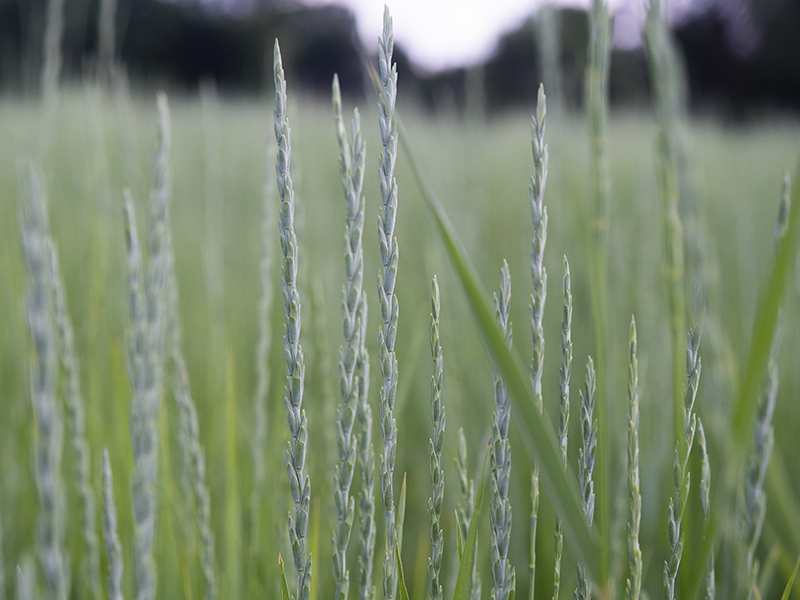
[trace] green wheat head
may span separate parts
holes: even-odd
[[[310,502],[310,479],[304,471],[308,437],[307,418],[302,406],[305,368],[302,348],[300,344],[301,310],[297,286],[298,248],[294,225],[294,190],[290,172],[291,156],[290,128],[287,113],[286,85],[279,45],[276,39],[274,50],[275,107],[274,112],[275,132],[278,149],[276,171],[280,203],[279,229],[282,254],[281,280],[285,319],[283,335],[284,354],[287,368],[287,377],[284,392],[284,399],[290,436],[286,456],[291,493],[294,504],[294,515],[290,514],[288,518],[289,533],[297,578],[297,600],[307,600],[310,596],[312,561],[305,548]]]

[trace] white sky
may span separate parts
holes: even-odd
[[[503,33],[512,30],[539,8],[546,0],[388,0],[393,19],[395,41],[407,51],[414,62],[425,68],[433,70],[470,64],[488,56]],[[359,32],[367,47],[375,46],[381,30],[384,0],[305,0],[310,4],[340,4],[350,7],[356,15]],[[609,0],[610,9],[618,14],[615,27],[615,45],[634,46],[638,40],[637,24],[643,19],[645,0]],[[698,0],[672,0],[670,4],[671,12],[679,12]],[[581,7],[589,6],[590,0],[556,0],[557,4]]]

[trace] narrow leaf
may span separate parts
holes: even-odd
[[[278,559],[281,578],[281,594],[282,600],[291,600],[291,597],[289,593],[288,588],[287,582],[285,574],[284,563],[280,554]]]
[[[471,589],[471,581],[475,560],[478,531],[480,523],[485,476],[489,460],[490,450],[490,445],[487,445],[478,489],[475,503],[475,507],[468,531],[466,545],[461,555],[457,581],[453,597],[454,600],[466,600],[470,597]]]
[[[397,535],[395,537],[395,549],[396,561],[398,569],[398,585],[401,600],[409,600],[409,595],[407,590],[399,547],[400,545]]]
[[[406,480],[408,475],[404,473],[397,513],[396,530],[396,538],[398,546],[398,551],[402,552],[403,537],[403,533],[406,510],[407,486]]]
[[[799,555],[794,568],[788,580],[784,591],[781,597],[781,600],[788,600],[797,574],[800,567],[800,557]]]
[[[756,414],[760,389],[775,334],[780,305],[787,282],[793,271],[800,220],[800,163],[794,177],[787,232],[782,239],[767,286],[762,292],[759,309],[756,315],[744,381],[736,403],[734,417],[734,447],[739,449],[739,459],[749,446],[748,440]]]
[[[459,559],[461,559],[463,552],[463,543],[461,531],[461,525],[458,510],[455,510],[456,525],[457,541],[457,547],[458,551]]]

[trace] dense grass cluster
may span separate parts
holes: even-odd
[[[0,99],[0,541],[0,598],[299,598],[568,598],[778,598],[800,593],[792,574],[800,548],[800,470],[797,455],[800,319],[795,261],[800,187],[785,174],[799,152],[797,122],[768,120],[736,129],[695,120],[690,136],[680,100],[664,82],[678,76],[656,2],[648,13],[648,51],[657,83],[655,115],[607,115],[608,12],[603,1],[593,2],[587,118],[547,107],[544,89],[528,115],[426,115],[402,104],[402,87],[392,62],[392,20],[385,12],[374,95],[354,113],[348,130],[337,80],[331,106],[295,95],[275,43],[275,101],[222,101],[206,86],[201,98],[141,99],[120,88],[108,94],[91,82],[41,106]],[[493,309],[481,281],[494,282],[502,274]],[[562,274],[556,291],[547,304],[548,272]],[[512,323],[529,324],[531,336],[512,336]]]

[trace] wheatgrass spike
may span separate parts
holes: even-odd
[[[375,509],[374,487],[375,471],[375,454],[372,442],[372,413],[368,401],[369,379],[369,355],[366,348],[367,303],[365,292],[361,302],[359,319],[362,327],[360,336],[361,344],[356,367],[358,376],[359,394],[358,418],[359,424],[358,438],[359,462],[361,477],[361,487],[359,503],[360,513],[360,538],[358,599],[363,600],[371,600],[375,597],[376,589],[372,582],[374,563],[376,530],[374,517]]]
[[[643,570],[642,555],[639,540],[642,501],[640,488],[639,465],[639,440],[638,436],[639,412],[638,367],[636,325],[633,316],[631,320],[629,343],[628,412],[628,484],[629,506],[628,539],[628,548],[630,575],[627,581],[627,599],[632,600],[638,600],[641,592]]]
[[[673,600],[675,596],[675,583],[683,552],[684,536],[681,530],[682,521],[689,494],[690,478],[688,461],[694,440],[697,421],[694,408],[701,370],[701,360],[698,356],[700,336],[696,329],[689,331],[687,338],[686,361],[686,381],[681,423],[681,436],[675,445],[673,465],[674,481],[674,496],[670,498],[668,510],[668,524],[670,555],[664,566],[664,587],[666,600]]]
[[[361,137],[359,112],[355,109],[351,124],[351,140],[347,138],[342,112],[341,95],[337,76],[334,76],[332,90],[335,121],[340,151],[340,170],[346,203],[346,219],[344,239],[345,284],[342,291],[342,318],[344,345],[339,352],[339,374],[341,398],[336,427],[339,464],[335,467],[334,484],[334,503],[336,511],[337,525],[333,533],[333,566],[336,589],[335,597],[344,600],[348,597],[349,573],[346,561],[347,549],[354,518],[355,502],[350,492],[357,457],[358,439],[354,426],[359,407],[360,382],[359,357],[363,347],[361,336],[364,329],[361,322],[365,305],[365,295],[362,289],[363,273],[363,260],[362,239],[365,201],[361,193],[364,175],[365,145]]]
[[[568,429],[570,404],[569,399],[569,391],[572,357],[572,340],[571,336],[572,314],[572,302],[571,281],[569,265],[566,255],[563,259],[563,286],[562,337],[561,341],[562,357],[559,386],[560,394],[560,415],[558,433],[558,441],[563,467],[567,469]],[[554,587],[553,600],[558,600],[561,581],[561,562],[563,554],[563,524],[561,516],[557,516],[555,526],[554,555]]]
[[[581,404],[581,423],[582,443],[580,451],[579,467],[578,472],[582,503],[588,526],[593,525],[595,501],[593,474],[597,442],[597,422],[594,416],[596,389],[596,376],[592,359],[589,355],[587,362],[584,389],[579,392]],[[583,565],[579,562],[577,567],[578,573],[578,580],[574,596],[576,600],[591,600],[591,585]]]
[[[492,426],[492,450],[491,454],[492,476],[492,491],[490,515],[491,537],[490,557],[493,584],[492,597],[496,600],[506,600],[513,596],[515,585],[515,573],[508,556],[508,551],[512,525],[512,511],[508,494],[511,475],[511,448],[508,437],[511,418],[511,400],[496,364],[493,372],[495,408]],[[503,334],[505,342],[510,348],[512,342],[512,328],[509,319],[511,284],[508,264],[504,260],[501,272],[501,281],[498,293],[494,295],[495,317]]]
[[[543,410],[542,389],[542,381],[544,358],[544,342],[543,317],[546,298],[547,276],[543,261],[547,232],[547,210],[543,203],[543,199],[546,183],[549,156],[547,146],[544,141],[546,125],[546,98],[543,85],[539,86],[536,111],[532,118],[531,130],[533,162],[534,168],[529,190],[533,228],[533,235],[531,249],[531,274],[533,291],[531,296],[530,313],[530,322],[533,352],[531,367],[531,381],[535,406],[541,415]],[[537,463],[531,462],[530,558],[529,563],[529,599],[533,600],[535,587],[536,547],[536,533],[538,517],[539,489],[539,475]]]
[[[117,513],[114,500],[112,472],[107,448],[103,449],[101,470],[103,494],[103,510],[102,514],[104,538],[109,567],[107,580],[108,594],[108,600],[124,600],[122,592],[123,564],[122,548],[119,539],[117,529]]]
[[[443,355],[439,335],[440,300],[438,282],[434,275],[432,286],[433,290],[431,303],[432,309],[431,315],[430,336],[433,365],[433,372],[431,384],[431,414],[433,426],[433,437],[430,441],[430,470],[433,492],[428,504],[428,519],[431,542],[431,555],[428,561],[428,572],[431,600],[441,600],[443,596],[440,576],[443,557],[444,534],[441,524],[445,485],[444,472],[441,462],[446,420],[445,409],[442,403],[443,363]]]
[[[192,396],[182,346],[182,331],[178,309],[179,301],[169,210],[171,198],[171,175],[169,167],[170,145],[170,115],[166,95],[160,94],[158,99],[161,139],[161,148],[157,158],[155,196],[164,207],[164,218],[165,236],[163,242],[163,251],[166,255],[166,334],[168,342],[167,349],[169,354],[164,357],[171,362],[173,395],[178,409],[178,442],[181,452],[184,500],[190,506],[193,498],[197,526],[201,542],[201,560],[206,600],[217,600],[217,587],[215,567],[215,542],[210,520],[210,498],[205,475],[205,454],[199,440],[199,426],[196,408]]]
[[[711,535],[709,527],[709,523],[711,515],[711,504],[710,489],[711,473],[707,442],[702,421],[698,417],[697,428],[698,448],[699,452],[701,469],[700,486],[700,495],[704,526],[704,533],[706,536]],[[705,587],[703,596],[704,600],[714,600],[716,592],[715,573],[715,559],[713,547],[712,546],[706,570]]]
[[[609,169],[606,153],[605,131],[606,127],[610,46],[610,15],[606,0],[592,0],[590,15],[590,31],[589,58],[586,75],[591,154],[590,171],[592,185],[593,205],[590,224],[590,254],[589,258],[593,331],[595,348],[594,355],[597,372],[597,401],[598,439],[597,462],[595,475],[597,491],[597,520],[600,533],[599,560],[602,577],[608,577],[610,538],[610,506],[611,494],[609,485],[610,451],[607,402],[608,398],[606,366],[607,347],[608,281],[608,206],[610,191]]]
[[[171,299],[169,285],[169,276],[172,258],[169,225],[169,205],[171,190],[169,161],[170,153],[170,119],[166,96],[160,92],[157,101],[159,114],[157,147],[154,157],[154,183],[148,208],[147,244],[149,262],[144,273],[130,194],[126,192],[124,217],[128,255],[128,298],[131,329],[129,336],[129,369],[132,391],[130,414],[130,433],[134,464],[131,486],[134,517],[134,564],[137,600],[154,600],[156,587],[156,566],[153,555],[156,530],[159,432],[158,422],[163,390],[164,353]]]
[[[379,158],[379,182],[382,206],[378,218],[378,234],[381,264],[378,276],[378,299],[382,323],[378,335],[378,347],[382,381],[379,400],[379,412],[383,449],[380,461],[381,492],[384,511],[384,536],[385,542],[383,572],[384,597],[388,600],[394,599],[396,580],[395,540],[397,536],[393,479],[395,462],[397,433],[394,412],[397,390],[398,373],[395,346],[399,307],[394,290],[398,265],[398,245],[394,234],[397,212],[397,186],[394,174],[398,142],[397,128],[394,119],[397,76],[396,66],[392,65],[393,40],[392,17],[385,6],[382,35],[379,39],[379,62],[380,88],[378,105],[381,142],[381,152]]]
[[[52,241],[50,237],[43,178],[33,165],[29,163],[24,184],[24,195],[22,212],[20,218],[20,235],[28,278],[26,286],[24,303],[26,319],[33,350],[29,365],[29,388],[36,417],[37,433],[35,437],[35,476],[39,502],[37,544],[44,582],[44,599],[49,600],[66,600],[69,593],[66,571],[68,567],[64,556],[65,494],[60,475],[63,438],[63,418],[56,396],[58,373],[58,343],[54,315],[54,282]]]
[[[91,485],[90,462],[90,451],[86,436],[85,413],[80,387],[80,378],[79,365],[74,346],[74,337],[71,321],[67,311],[66,298],[61,277],[57,250],[51,244],[54,302],[54,312],[58,341],[60,362],[66,378],[64,397],[67,414],[67,423],[74,460],[74,474],[80,503],[82,539],[84,546],[82,565],[84,582],[95,600],[100,600],[102,593],[100,578],[100,567],[99,544],[95,527],[96,513],[95,495]]]
[[[282,254],[281,281],[285,318],[283,341],[287,370],[284,398],[290,437],[286,453],[287,469],[294,506],[294,516],[290,513],[288,519],[289,533],[296,573],[296,600],[308,600],[310,596],[312,561],[311,556],[307,555],[305,546],[310,504],[310,480],[305,471],[305,460],[308,437],[307,418],[302,406],[305,367],[302,348],[300,343],[301,309],[297,286],[298,248],[294,225],[294,190],[290,172],[291,156],[290,128],[287,113],[286,85],[279,44],[276,38],[274,49],[274,72],[275,94],[274,125],[278,151],[276,169],[278,189],[281,204],[279,220],[279,230]]]

